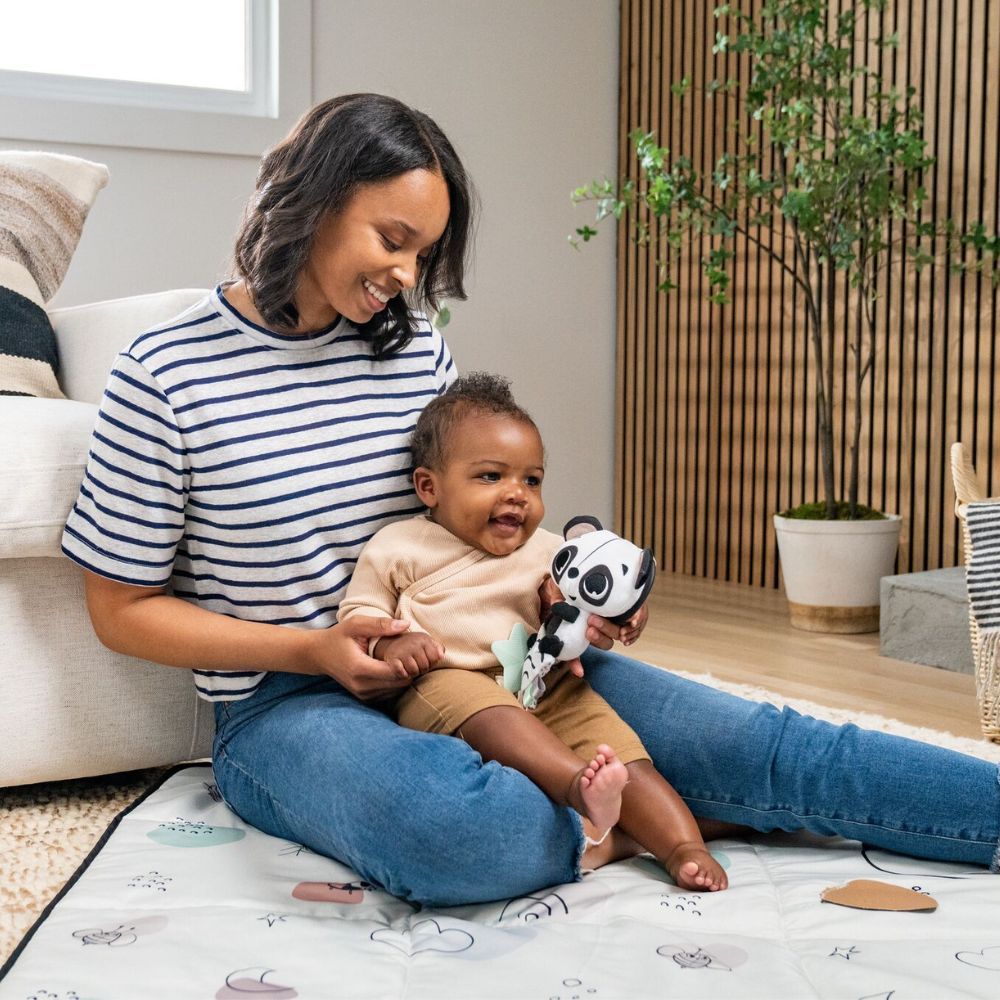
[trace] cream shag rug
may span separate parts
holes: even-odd
[[[0,962],[6,959],[46,906],[76,870],[116,815],[129,805],[164,772],[165,768],[107,776],[18,787],[0,790]],[[837,723],[853,722],[859,726],[913,738],[1000,763],[1000,745],[906,725],[898,721],[871,714],[835,709],[798,699],[789,699],[761,688],[718,681],[715,677],[674,671],[679,675],[746,698],[789,706],[802,713]]]

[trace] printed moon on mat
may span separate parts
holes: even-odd
[[[531,895],[513,898],[506,903],[500,915],[498,922],[502,923],[506,919],[520,920],[527,922],[557,915],[568,915],[569,909],[563,898],[553,891],[547,894]]]
[[[246,835],[245,831],[237,828],[213,826],[200,821],[194,822],[178,817],[175,821],[162,823],[154,830],[147,834],[148,838],[164,846],[185,848],[218,846],[242,840]]]
[[[249,996],[265,997],[269,1000],[292,1000],[299,995],[294,988],[265,981],[266,977],[276,970],[260,967],[253,967],[234,971],[227,976],[225,984],[215,993],[216,1000],[235,1000],[240,997],[244,1000]]]

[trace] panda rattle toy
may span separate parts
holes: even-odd
[[[556,551],[551,568],[552,577],[564,595],[564,600],[553,605],[539,632],[528,640],[528,652],[522,667],[519,700],[525,709],[534,709],[546,689],[543,679],[556,663],[579,657],[590,646],[586,636],[589,615],[595,614],[623,626],[648,598],[655,576],[655,562],[650,549],[642,549],[611,531],[604,529],[598,519],[581,515],[570,520],[563,529],[565,543]]]

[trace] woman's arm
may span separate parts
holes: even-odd
[[[166,593],[163,588],[149,588],[123,584],[84,570],[87,605],[98,638],[106,646],[118,652],[172,666],[214,670],[262,670],[330,676],[362,700],[381,697],[408,685],[410,677],[401,677],[385,663],[366,655],[370,638],[405,633],[408,624],[390,618],[378,619],[360,616],[328,629],[299,629],[240,620],[206,610]]]

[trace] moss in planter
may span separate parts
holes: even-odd
[[[781,512],[779,516],[791,519],[816,520],[827,520],[827,507],[824,501],[810,502]],[[852,520],[882,520],[887,518],[885,514],[862,504],[858,504],[856,510],[856,517]],[[845,500],[836,503],[836,517],[831,520],[851,520],[849,516],[849,504]]]

